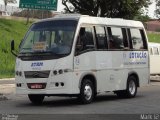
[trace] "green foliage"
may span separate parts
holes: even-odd
[[[16,47],[18,50],[18,46],[23,37],[29,26],[27,26],[25,25],[25,21],[8,20],[4,19],[0,19],[0,78],[5,77],[13,77],[14,75],[15,58],[11,53],[10,50],[10,43],[13,38],[15,41]]]
[[[143,6],[147,8],[150,3],[151,3],[150,0],[86,0],[62,0],[62,3],[65,7],[66,12],[73,13],[79,13],[94,16],[109,17],[116,18],[120,18],[133,19],[136,15],[141,14]],[[72,5],[71,7],[69,6]]]
[[[147,15],[138,15],[134,17],[134,20],[136,20],[140,21],[144,23],[149,21],[150,19],[151,18]]]
[[[157,33],[148,33],[147,36],[148,34],[148,38],[150,42],[153,42],[160,43],[160,32],[159,34]]]
[[[160,18],[160,0],[155,0],[156,2],[156,7],[155,14],[157,18]]]

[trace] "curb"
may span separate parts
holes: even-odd
[[[0,79],[0,81],[2,81],[9,80],[7,81],[11,80],[15,80],[15,78],[2,78],[4,79]]]
[[[157,76],[150,76],[150,80],[153,82],[160,82],[160,76],[156,75]]]
[[[15,78],[3,78],[5,79],[0,79],[0,84],[14,84],[15,82]]]

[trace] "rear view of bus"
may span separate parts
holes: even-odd
[[[27,95],[32,103],[37,104],[42,103],[45,96],[72,96],[77,97],[81,102],[86,104],[91,103],[97,94],[105,92],[113,92],[120,97],[125,97],[132,98],[136,96],[137,88],[149,84],[149,61],[147,37],[142,23],[140,22],[120,19],[103,18],[78,15],[60,15],[53,18],[40,21],[33,24],[30,28],[20,45],[19,55],[17,55],[16,66],[16,93]],[[11,43],[12,50],[14,50],[14,42]]]

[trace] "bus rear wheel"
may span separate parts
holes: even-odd
[[[92,81],[88,79],[85,79],[82,83],[80,91],[80,96],[79,94],[78,98],[82,104],[88,104],[92,102],[94,98],[95,92],[94,91],[94,87]]]
[[[29,100],[34,104],[37,105],[42,104],[45,96],[43,95],[28,95]]]
[[[127,82],[127,86],[126,90],[118,91],[116,91],[117,96],[119,97],[128,98],[132,98],[136,96],[137,92],[137,86],[136,77],[134,76],[129,76]]]

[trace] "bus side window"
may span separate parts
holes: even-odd
[[[139,29],[133,28],[131,28],[130,31],[131,38],[133,49],[138,50],[147,49],[146,40],[144,33],[144,31]]]
[[[109,39],[109,49],[124,49],[124,45],[123,41],[124,37],[122,31],[122,29],[118,27],[108,27],[110,28],[106,28],[108,29]]]
[[[96,26],[95,29],[97,41],[97,49],[107,49],[108,45],[107,47],[107,40],[105,28],[100,26]]]
[[[93,37],[93,28],[91,27],[81,27],[78,38],[76,46],[76,52],[79,52],[92,49],[95,48]]]

